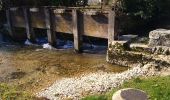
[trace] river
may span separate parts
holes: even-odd
[[[22,90],[27,91],[31,93],[35,93],[46,87],[50,86],[55,81],[65,77],[73,77],[92,72],[100,71],[109,72],[122,72],[128,69],[127,67],[123,67],[115,65],[108,64],[105,60],[105,56],[106,56],[100,48],[100,46],[95,46],[98,50],[95,51],[99,51],[96,53],[86,52],[87,53],[78,54],[74,52],[73,48],[58,49],[54,50],[43,49],[42,46],[27,46],[23,44],[10,42],[7,43],[1,42],[0,47],[0,81],[1,83],[5,83],[16,86]],[[98,53],[99,52],[100,49],[102,53]]]

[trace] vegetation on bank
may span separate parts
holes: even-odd
[[[18,88],[15,86],[11,86],[4,83],[0,83],[0,100],[48,100],[45,98],[39,98],[34,96],[28,92],[24,91],[22,91]]]
[[[120,89],[125,88],[133,88],[140,89],[144,91],[149,95],[149,99],[152,100],[170,100],[170,76],[165,76],[163,77],[151,77],[146,79],[142,78],[136,78],[127,82],[124,83],[121,87],[113,89],[112,91],[105,93],[107,94],[99,95],[95,95],[86,97],[81,100],[111,100],[113,93]],[[19,90],[17,87],[8,85],[6,84],[1,83],[0,86],[0,99],[5,100],[48,100],[45,98],[38,98],[33,96],[27,92]]]
[[[124,83],[121,87],[113,89],[113,90],[105,94],[101,95],[95,95],[86,97],[81,100],[111,100],[113,93],[120,89],[125,88],[133,88],[140,89],[144,91],[149,95],[149,99],[152,100],[170,100],[170,76],[165,76],[163,77],[152,77],[145,79],[141,78],[137,78],[130,81]]]
[[[30,98],[31,98],[33,97],[29,94],[25,92],[17,90],[17,88],[13,86],[10,86],[6,84],[1,83],[0,86],[0,99],[3,100],[18,100],[25,99],[23,100]]]

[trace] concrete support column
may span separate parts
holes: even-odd
[[[84,18],[83,14],[79,11],[75,9],[73,9],[72,12],[73,29],[74,43],[74,48],[76,52],[82,52],[82,40],[83,42],[82,36],[84,32]]]
[[[35,34],[33,29],[32,24],[31,18],[30,9],[26,7],[23,8],[25,21],[26,28],[27,38],[32,42],[36,42]]]
[[[113,42],[117,37],[115,33],[115,15],[116,17],[115,11],[111,9],[110,11],[109,9],[108,22],[108,47],[111,42],[112,44],[112,40]]]
[[[9,33],[10,36],[13,37],[14,37],[14,29],[12,24],[12,20],[11,11],[9,7],[6,11],[6,15],[7,25]]]
[[[54,17],[53,13],[54,15],[53,9],[47,7],[44,9],[45,17],[46,27],[47,31],[48,41],[50,45],[55,46],[56,46],[56,38],[55,29],[54,31],[55,28]]]

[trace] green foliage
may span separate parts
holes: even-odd
[[[51,0],[10,0],[9,4],[12,6],[49,6],[51,2]]]
[[[170,12],[169,13],[170,5],[170,0],[163,0],[165,1],[159,0],[120,0],[122,5],[121,4],[121,8],[129,15],[134,16],[139,16],[144,19],[149,19],[155,17],[160,17],[164,16],[168,14],[169,16]]]
[[[127,88],[134,88],[139,89],[144,91],[149,95],[149,99],[152,100],[170,100],[170,84],[169,86],[170,80],[170,76],[165,76],[167,77],[153,77],[146,79],[136,78],[130,81],[124,83],[121,87],[113,89],[112,91],[107,93],[104,95],[97,95],[85,97],[84,99],[81,100],[111,100],[112,96],[114,92],[120,89]]]
[[[84,5],[87,0],[52,0],[51,4],[55,6],[77,6]]]
[[[3,0],[4,5],[9,6],[37,6],[35,7],[40,6],[75,6],[80,5],[78,6],[83,5],[85,4],[87,0],[5,0],[4,2]]]

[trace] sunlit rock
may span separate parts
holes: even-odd
[[[149,34],[149,38],[150,38],[149,42],[149,46],[153,46],[151,47],[158,46],[165,46],[170,47],[170,30],[162,29],[156,29],[158,30],[151,31]]]
[[[144,91],[136,89],[130,88],[126,88],[128,89],[122,89],[113,94],[112,99],[113,100],[148,100],[147,95]]]

